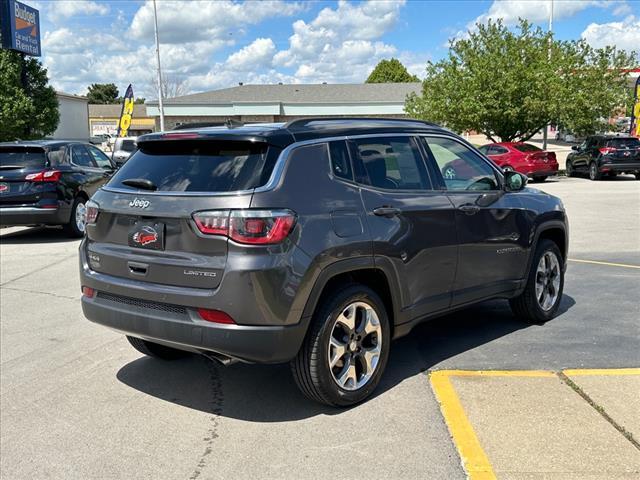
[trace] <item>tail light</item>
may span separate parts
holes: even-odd
[[[295,213],[289,210],[233,210],[229,211],[206,211],[193,214],[193,218],[200,232],[207,235],[221,235],[243,244],[263,245],[280,243],[289,235],[295,223]]]
[[[602,147],[604,148],[600,148],[599,151],[601,154],[606,155],[610,153],[615,152],[617,149],[613,147]]]
[[[60,180],[61,172],[57,170],[46,170],[48,171],[43,171],[26,175],[25,179],[34,182],[56,182]]]
[[[89,200],[85,206],[85,224],[94,224],[96,223],[99,211],[99,205],[93,201]]]
[[[203,320],[215,323],[226,324],[233,324],[237,323],[226,313],[218,310],[199,308],[197,310],[198,314]]]

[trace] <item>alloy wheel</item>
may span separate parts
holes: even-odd
[[[594,162],[590,164],[589,172],[589,176],[591,180],[595,180],[597,176],[597,168]]]
[[[372,306],[361,301],[348,304],[337,317],[332,327],[328,350],[328,357],[329,369],[333,379],[340,388],[351,391],[360,389],[370,381],[376,371],[381,356],[382,338],[382,328],[377,314]]]
[[[75,214],[75,220],[77,229],[81,232],[85,231],[86,220],[85,215],[86,217],[86,207],[84,203],[81,202],[77,204]]]
[[[535,288],[536,298],[541,309],[547,312],[554,307],[559,297],[560,281],[560,263],[555,253],[551,251],[546,251],[540,258],[536,271],[536,281]]]

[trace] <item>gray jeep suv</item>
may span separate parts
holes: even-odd
[[[568,240],[565,210],[558,198],[525,187],[526,178],[515,172],[503,172],[461,137],[435,125],[409,119],[299,119],[286,124],[235,125],[139,136],[137,152],[87,204],[86,235],[79,249],[83,312],[89,320],[124,333],[135,348],[146,355],[169,360],[194,351],[226,364],[236,361],[268,363],[290,362],[295,380],[306,397],[324,403],[343,407],[364,400],[375,389],[388,361],[391,340],[407,334],[417,323],[493,297],[508,299],[517,317],[540,324],[554,317],[562,295]],[[441,174],[455,164],[455,176]]]

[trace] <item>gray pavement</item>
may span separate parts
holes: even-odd
[[[377,395],[365,404],[346,410],[327,409],[306,401],[295,388],[287,366],[257,366],[239,365],[223,368],[196,357],[169,363],[140,357],[120,335],[85,321],[80,310],[76,252],[78,241],[68,241],[59,230],[3,229],[0,233],[0,475],[3,479],[78,478],[329,478],[408,478],[453,479],[466,477],[424,372],[429,369],[536,369],[640,367],[637,290],[640,285],[639,269],[570,262],[560,316],[544,326],[526,326],[513,319],[505,302],[491,302],[427,323],[394,344],[388,369]],[[571,220],[571,258],[640,265],[640,181],[621,179],[599,182],[566,178],[533,185],[563,198]]]

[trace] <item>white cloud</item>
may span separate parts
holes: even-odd
[[[492,4],[488,11],[475,19],[475,20],[468,25],[472,26],[476,23],[485,23],[489,20],[503,19],[503,22],[507,25],[512,25],[517,23],[519,18],[524,18],[532,22],[544,22],[548,21],[551,11],[551,6],[553,3],[553,13],[554,21],[570,17],[581,11],[594,6],[604,7],[608,3],[604,1],[594,0],[550,1],[502,0],[496,0]]]
[[[233,70],[249,70],[263,67],[267,67],[271,65],[276,49],[275,45],[271,38],[258,38],[250,44],[237,51],[229,56],[226,61],[226,66]]]
[[[202,0],[194,1],[167,0],[157,3],[158,28],[160,33],[160,40],[164,43],[179,43],[227,37],[236,33],[243,26],[257,24],[268,18],[280,16],[290,16],[302,10],[305,6],[297,2],[289,2],[282,0],[251,1],[240,3],[224,0],[211,2]],[[152,40],[154,36],[153,3],[148,1],[137,10],[130,27],[131,34],[134,38]]]
[[[596,23],[592,23],[582,32],[581,37],[594,47],[600,48],[609,45],[615,46],[624,50],[640,52],[640,45],[638,41],[640,38],[640,19],[631,15],[622,21],[605,23],[600,24]]]
[[[612,13],[616,16],[625,16],[631,14],[633,11],[632,7],[625,1],[624,0],[620,2],[616,2],[613,7]]]
[[[109,6],[104,4],[100,4],[90,0],[59,0],[55,2],[47,4],[47,12],[50,18],[55,22],[67,18],[80,15],[106,15],[109,11]]]
[[[392,56],[397,53],[397,48],[378,40],[396,25],[404,1],[369,1],[357,4],[352,4],[341,0],[336,8],[324,8],[310,23],[300,20],[293,23],[293,34],[289,39],[289,48],[278,52],[274,57],[274,64],[286,68],[295,68],[295,75],[298,79],[308,82],[357,82],[362,81],[380,59]]]

